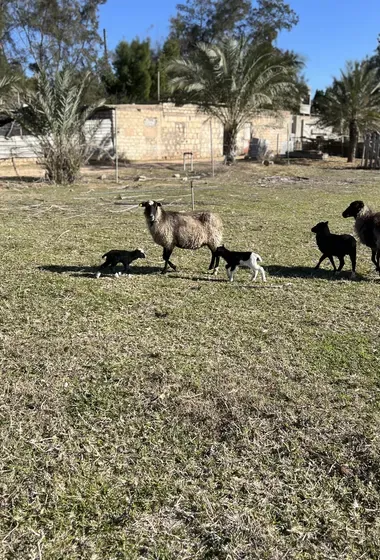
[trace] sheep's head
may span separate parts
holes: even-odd
[[[311,230],[314,233],[318,234],[325,233],[329,233],[328,221],[324,222],[320,222],[314,226]]]
[[[345,218],[352,217],[356,218],[363,210],[365,207],[365,205],[363,201],[353,201],[346,209],[341,215]]]
[[[215,252],[215,255],[219,256],[223,256],[225,254],[226,250],[225,246],[223,245],[222,245],[218,247],[217,248]]]
[[[137,249],[135,250],[136,256],[136,258],[146,258],[145,252],[141,249]]]
[[[146,219],[149,225],[150,224],[151,225],[157,220],[159,212],[159,208],[162,206],[160,202],[159,202],[151,200],[144,202],[140,203],[140,206],[145,208],[144,214]]]

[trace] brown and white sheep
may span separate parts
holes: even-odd
[[[169,265],[174,271],[177,267],[170,261],[170,257],[175,247],[193,250],[206,246],[211,250],[212,257],[209,269],[216,273],[218,269],[220,257],[215,254],[217,247],[221,245],[222,237],[222,223],[220,218],[215,214],[207,211],[203,212],[177,212],[164,210],[160,202],[150,200],[139,204],[145,208],[144,213],[149,230],[155,243],[163,247],[163,257],[165,264],[162,273],[166,272]]]

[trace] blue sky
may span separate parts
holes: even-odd
[[[380,33],[380,0],[306,0],[287,0],[299,16],[300,20],[298,26],[291,31],[282,33],[278,40],[278,45],[283,48],[293,49],[306,59],[305,75],[313,91],[317,88],[323,88],[330,84],[332,76],[339,74],[339,70],[344,67],[346,59],[361,59],[373,52],[377,44],[377,37]],[[107,28],[109,48],[113,49],[121,39],[130,40],[137,36],[143,38],[150,36],[152,42],[163,41],[168,31],[169,17],[175,14],[175,7],[179,0],[108,0],[100,9],[100,29]]]

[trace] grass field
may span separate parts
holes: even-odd
[[[123,170],[120,185],[91,176],[73,188],[5,181],[0,192],[0,301],[1,388],[0,415],[1,558],[22,560],[219,559],[367,560],[380,558],[379,285],[367,248],[359,247],[357,281],[349,281],[349,265],[341,276],[334,278],[328,265],[318,273],[312,269],[320,256],[309,228],[321,220],[329,220],[333,232],[352,232],[353,222],[340,217],[346,206],[357,197],[380,209],[379,173],[340,167],[334,163],[265,167],[244,163],[223,170],[214,178],[204,176],[196,182],[196,208],[217,210],[224,222],[226,246],[237,249],[255,249],[263,258],[269,282],[250,284],[248,271],[238,271],[233,284],[227,283],[223,266],[218,278],[208,276],[209,251],[174,251],[178,272],[160,276],[161,252],[147,232],[139,202],[152,198],[172,204],[172,208],[190,208],[189,184],[172,178],[173,170],[158,166]],[[147,261],[137,261],[133,277],[93,279],[93,272],[108,249],[144,247]],[[142,173],[150,179],[142,184],[132,179]]]

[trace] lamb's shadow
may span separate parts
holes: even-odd
[[[98,271],[100,267],[90,266],[62,265],[45,265],[37,267],[39,270],[61,274],[67,274],[71,276],[93,278]],[[130,275],[144,275],[155,274],[163,269],[159,267],[145,266],[131,266]],[[102,270],[102,276],[113,276],[110,270],[106,269],[104,272]],[[118,266],[117,271],[121,272],[123,268]]]
[[[350,279],[351,271],[346,269],[339,273],[335,274],[332,269],[321,269],[323,268],[316,269],[312,267],[292,266],[292,267],[276,265],[268,265],[264,267],[269,276],[284,278],[327,279],[333,281],[339,281],[343,279]],[[356,276],[355,281],[368,281],[370,280],[357,273]]]

